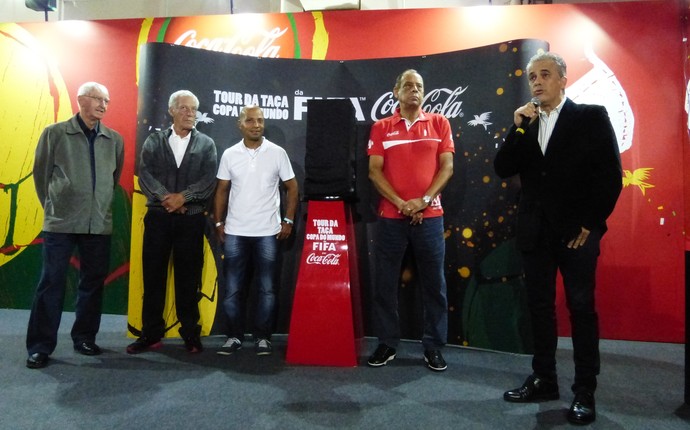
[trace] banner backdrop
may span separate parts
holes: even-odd
[[[381,10],[323,11],[277,14],[249,14],[0,24],[0,99],[6,102],[0,110],[0,236],[0,308],[29,309],[41,269],[41,207],[35,196],[30,169],[39,132],[48,124],[66,119],[76,111],[76,91],[83,82],[97,80],[109,88],[111,101],[105,123],[122,134],[125,142],[125,164],[113,211],[115,223],[112,258],[106,283],[103,312],[127,314],[129,281],[140,284],[140,259],[134,252],[140,239],[140,212],[131,212],[140,195],[135,189],[136,136],[169,121],[162,106],[138,124],[141,52],[146,43],[159,42],[223,54],[254,57],[247,62],[281,59],[344,61],[342,69],[326,65],[308,80],[324,82],[326,69],[348,74],[353,60],[412,57],[415,65],[431,55],[505,44],[507,58],[515,46],[502,41],[532,40],[548,41],[549,48],[568,61],[568,96],[579,102],[603,104],[611,115],[622,152],[623,188],[603,243],[597,278],[597,302],[603,339],[669,342],[685,342],[685,250],[690,249],[689,227],[688,110],[681,107],[686,94],[687,26],[677,24],[687,13],[686,3],[679,0]],[[485,220],[501,227],[480,236],[470,200],[498,188],[495,176],[477,177],[471,173],[488,150],[483,144],[496,134],[504,136],[512,117],[493,109],[489,116],[469,109],[469,100],[463,100],[463,118],[450,120],[460,125],[453,190],[462,198],[454,203],[462,212],[448,214],[448,275],[454,300],[451,315],[456,343],[472,344],[493,333],[504,339],[509,331],[499,318],[513,321],[522,317],[493,304],[501,300],[521,301],[512,267],[505,264],[505,254],[514,252],[509,241],[502,241],[487,255],[488,235],[502,234],[512,220],[513,194],[498,192],[484,196],[491,206],[504,205],[507,218]],[[362,250],[369,248],[375,194],[370,191],[363,147],[371,120],[359,123],[358,235]],[[235,68],[215,69],[195,66],[188,70],[189,63],[169,61],[168,66],[185,70],[177,83],[189,86],[220,76],[231,83]],[[225,121],[229,132],[218,140],[220,146],[239,139],[232,117],[211,112],[215,102],[204,93],[207,118],[200,118],[199,128],[208,132]],[[413,333],[420,314],[414,304],[413,272],[404,270],[401,293],[408,307],[400,310],[406,332]],[[283,80],[271,61],[271,71],[251,87],[273,85],[276,80],[293,90],[284,94],[294,110],[297,86]],[[301,162],[300,148],[282,138],[282,119],[269,119],[269,136],[288,146],[297,168]],[[72,258],[64,310],[73,312],[80,257]],[[571,336],[564,294],[559,287],[556,301],[559,336]],[[284,278],[279,326],[285,328],[293,278]],[[367,103],[391,89],[396,70],[386,70],[384,75],[364,75],[384,88]],[[517,68],[497,79],[528,84]],[[166,77],[171,71],[150,69],[146,85],[153,86],[158,74]],[[296,254],[300,241],[294,240],[285,246],[285,257]],[[487,76],[501,76],[502,62],[497,70],[480,69]],[[206,275],[215,286],[215,267],[208,265]],[[415,22],[414,31],[401,30],[400,22]],[[218,288],[201,293],[217,301]],[[493,320],[476,329],[487,312]],[[153,94],[163,106],[167,94]],[[362,253],[365,275],[372,271]],[[514,184],[508,181],[499,185],[513,191]],[[284,269],[292,274],[291,261],[284,261]],[[475,88],[469,87],[461,97],[473,95]],[[487,133],[475,142],[470,135]],[[232,87],[220,91],[245,93]],[[222,323],[213,317],[205,325]],[[427,85],[436,85],[427,73]]]
[[[521,294],[520,274],[510,239],[516,198],[514,184],[499,180],[493,173],[492,160],[505,129],[493,125],[493,118],[510,118],[514,107],[530,97],[520,71],[532,55],[548,46],[544,41],[518,40],[462,51],[418,57],[352,61],[310,61],[291,59],[261,59],[156,43],[143,47],[140,74],[137,152],[151,131],[171,126],[167,103],[170,94],[179,89],[190,89],[200,100],[197,128],[215,139],[219,156],[224,150],[241,139],[236,123],[241,107],[250,104],[262,106],[266,120],[266,137],[287,149],[301,187],[304,177],[307,101],[314,98],[346,98],[352,103],[359,126],[357,150],[357,212],[359,219],[360,256],[370,255],[372,233],[378,196],[372,189],[367,178],[366,148],[369,128],[373,122],[392,114],[397,106],[392,91],[397,75],[407,68],[416,69],[424,77],[426,90],[424,110],[444,114],[451,122],[456,146],[455,173],[442,196],[445,212],[449,298],[451,305],[450,342],[463,343],[469,336],[473,345],[523,351],[522,340],[516,336],[521,330],[521,302],[512,299]],[[286,317],[289,313],[304,225],[298,221],[295,238],[284,248],[280,292],[280,314],[278,332],[287,333]],[[222,312],[217,304],[222,298],[222,281],[214,283],[213,274],[221,272],[217,255],[209,255],[201,302],[205,332],[222,330]],[[142,199],[135,198],[130,275],[130,332],[137,334],[141,283],[135,277],[139,272],[137,229],[143,215]],[[406,265],[403,272],[402,313],[410,313],[402,337],[419,338],[422,324],[414,270]],[[487,335],[488,326],[503,326],[503,334]],[[485,294],[485,286],[494,284],[489,290],[501,289],[511,294]],[[169,326],[175,335],[175,315],[170,311]],[[371,292],[364,288],[364,303]],[[499,250],[501,258],[488,258]],[[364,278],[368,280],[370,273],[365,269]],[[374,266],[364,261],[363,268]]]

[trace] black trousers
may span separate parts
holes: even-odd
[[[556,236],[548,227],[544,226],[541,231],[537,245],[533,250],[522,252],[534,341],[534,354],[532,365],[534,373],[542,378],[555,380],[556,376],[557,325],[555,308],[557,271],[561,273],[565,290],[566,304],[569,311],[572,330],[573,354],[575,366],[575,379],[572,388],[574,392],[589,391],[593,392],[596,388],[597,382],[596,377],[600,371],[599,336],[598,316],[595,309],[595,278],[597,262],[600,250],[601,231],[592,230],[584,246],[574,249],[567,248],[567,241]]]
[[[183,339],[200,335],[198,293],[200,291],[203,262],[203,241],[206,218],[203,213],[192,215],[169,214],[159,210],[149,210],[144,219],[144,231],[142,257],[144,290],[142,313],[142,334],[150,339],[161,339],[167,330],[163,316],[166,294],[169,262],[172,256],[174,277],[175,306],[180,326],[179,332]]]

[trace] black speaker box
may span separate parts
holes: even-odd
[[[307,102],[307,123],[305,164],[304,197],[308,200],[354,200],[356,196],[355,184],[356,180],[356,157],[355,152],[357,136],[357,126],[354,108],[349,99],[312,99]]]

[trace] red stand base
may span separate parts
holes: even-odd
[[[357,366],[362,335],[356,248],[354,237],[354,225],[343,201],[309,201],[308,206],[308,216],[304,244],[293,301],[286,359],[288,363],[297,364],[335,366]]]

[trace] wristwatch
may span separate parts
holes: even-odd
[[[224,224],[222,221],[217,222],[215,223],[215,227],[219,227]]]
[[[422,200],[427,206],[430,205],[431,201],[432,201],[432,197],[428,195],[424,195],[422,198]]]

